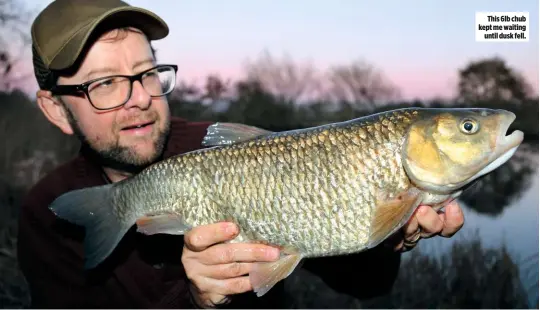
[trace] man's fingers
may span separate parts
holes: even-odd
[[[238,232],[238,228],[232,223],[224,222],[222,223],[218,223],[195,227],[185,235],[184,239],[185,241],[185,246],[192,251],[198,252],[204,250],[212,245],[230,240],[234,238]]]
[[[464,216],[461,208],[456,201],[454,201],[445,207],[445,219],[444,226],[440,234],[441,236],[446,237],[452,237],[455,233],[461,229],[464,224]]]
[[[402,251],[404,248],[404,241],[402,240],[400,240],[400,242],[394,246],[393,250],[396,251]]]
[[[239,243],[237,244],[222,244],[216,245],[211,248],[210,247],[202,258],[201,256],[201,262],[208,265],[223,264],[227,264],[235,262],[275,261],[279,256],[279,250],[276,248],[261,244],[247,244]]]
[[[404,232],[405,237],[410,236],[411,236],[417,232],[419,225],[418,227],[418,222],[417,217],[420,212],[426,212],[422,209],[426,207],[424,206],[420,206],[415,212],[405,227]]]
[[[204,287],[203,291],[212,292],[212,294],[227,295],[239,294],[247,292],[253,290],[248,276],[244,276],[240,277],[225,279],[220,279],[204,278],[201,280],[205,283],[201,283],[200,288]]]
[[[252,267],[252,263],[231,263],[227,264],[223,264],[219,265],[207,266],[207,270],[205,273],[208,277],[221,280],[226,279],[239,277],[247,275],[251,271]]]
[[[433,208],[429,207],[425,207],[423,211],[418,213],[417,217],[418,221],[418,225],[422,228],[422,237],[427,238],[432,236],[441,232],[444,226],[444,222],[440,218],[437,212]]]

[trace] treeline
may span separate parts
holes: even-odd
[[[462,102],[451,100],[433,99],[435,100],[394,101],[372,107],[365,107],[355,108],[351,102],[343,101],[332,103],[315,100],[307,103],[299,104],[279,99],[268,93],[257,84],[254,83],[241,90],[239,98],[235,99],[199,100],[189,99],[174,93],[170,100],[170,107],[173,115],[184,117],[191,120],[227,121],[243,123],[277,131],[288,130],[341,121],[389,110],[411,107],[440,108],[483,108],[504,109],[514,112],[517,118],[511,129],[519,129],[524,131],[527,139],[536,139],[538,135],[538,99],[534,98],[524,100],[519,104],[514,104],[507,101],[488,101]]]
[[[217,75],[208,76],[204,85],[199,87],[181,82],[170,99],[170,107],[174,114],[193,120],[207,120],[239,122],[277,131],[308,127],[325,123],[341,121],[383,111],[407,107],[484,107],[509,110],[518,115],[513,127],[524,131],[528,139],[538,139],[538,95],[534,94],[530,85],[518,72],[508,66],[505,61],[497,57],[472,61],[457,72],[459,80],[455,88],[455,95],[450,99],[439,99],[406,101],[400,99],[401,90],[388,79],[378,68],[363,61],[355,61],[348,64],[332,66],[328,69],[321,72],[310,64],[296,63],[286,57],[278,59],[267,54],[246,66],[244,79],[232,82]]]

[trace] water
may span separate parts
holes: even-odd
[[[526,188],[520,188],[518,193],[515,193],[517,197],[514,201],[505,206],[501,213],[497,215],[491,215],[476,210],[477,208],[464,202],[460,202],[463,208],[465,219],[465,224],[461,231],[452,238],[448,239],[435,238],[423,240],[419,248],[425,250],[437,248],[433,253],[445,252],[454,242],[459,242],[477,230],[485,247],[499,247],[504,243],[519,266],[522,280],[527,290],[530,306],[536,307],[538,300],[538,288],[539,222],[539,184],[538,161],[538,150],[537,145],[532,148],[521,152],[519,157],[508,164],[515,166],[527,166],[535,169],[527,176],[529,183]],[[510,175],[510,181],[522,172],[518,169],[513,171],[516,175]],[[476,195],[483,195],[481,192]]]

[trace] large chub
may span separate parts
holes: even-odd
[[[62,195],[55,200],[49,207],[58,217],[78,225],[85,227],[86,233],[84,242],[85,254],[85,269],[94,268],[110,255],[125,234],[133,224],[125,221],[121,221],[112,211],[113,206],[111,196],[112,184],[102,186],[94,187],[72,191]]]

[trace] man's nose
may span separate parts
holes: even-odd
[[[134,81],[133,85],[132,86],[132,91],[131,96],[125,106],[125,108],[128,108],[137,107],[141,109],[147,109],[150,105],[151,101],[151,97],[148,92],[147,92],[139,81]]]

